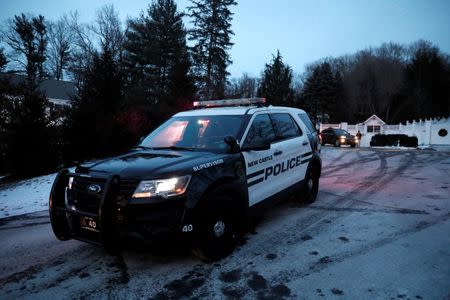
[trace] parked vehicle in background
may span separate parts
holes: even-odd
[[[335,146],[335,147],[339,147],[342,145],[350,145],[351,147],[355,147],[359,142],[358,138],[352,135],[346,131],[342,129],[330,128],[324,130],[320,133],[320,137],[321,145],[323,146],[326,144],[331,144]]]

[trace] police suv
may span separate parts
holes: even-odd
[[[321,171],[320,147],[315,129],[304,110],[287,107],[264,106],[265,98],[240,99],[193,102],[195,109],[176,114],[142,140],[140,144],[123,155],[80,165],[72,173],[65,169],[58,174],[53,185],[49,202],[49,209],[52,227],[57,238],[61,240],[75,239],[103,245],[108,248],[115,247],[121,241],[133,240],[154,241],[170,237],[190,241],[193,248],[204,257],[219,258],[231,252],[237,236],[248,228],[249,221],[260,209],[277,200],[292,196],[310,203],[316,199]]]

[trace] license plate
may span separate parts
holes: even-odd
[[[99,231],[97,226],[98,226],[97,220],[94,218],[85,216],[81,216],[80,219],[80,227],[83,229],[97,232]]]

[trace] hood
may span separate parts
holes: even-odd
[[[101,173],[105,175],[118,175],[122,178],[143,179],[148,179],[159,178],[164,175],[183,174],[188,174],[192,173],[194,167],[206,162],[222,158],[225,154],[217,154],[208,152],[180,151],[147,150],[143,151],[134,151],[121,155],[105,159],[83,164],[77,167],[76,173]]]

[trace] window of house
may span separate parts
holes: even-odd
[[[367,128],[367,132],[370,133],[380,133],[381,129],[381,126],[379,125],[368,125]]]

